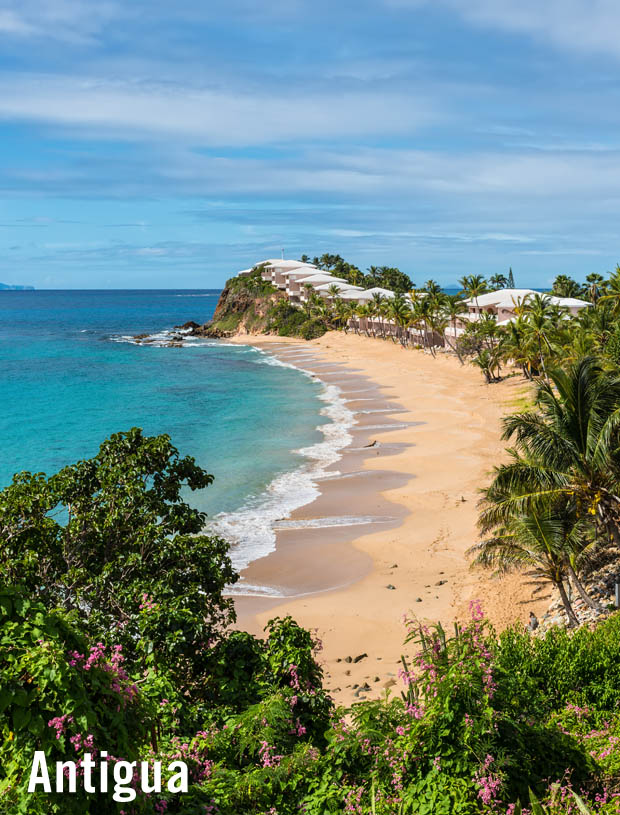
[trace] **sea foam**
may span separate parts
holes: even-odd
[[[211,528],[223,537],[232,542],[231,557],[236,568],[240,570],[248,566],[251,562],[267,555],[275,550],[276,537],[275,529],[284,523],[293,511],[313,501],[320,493],[316,482],[327,475],[327,468],[341,458],[341,450],[351,442],[350,428],[355,424],[354,413],[348,409],[339,387],[333,384],[324,384],[318,398],[325,403],[319,414],[329,418],[329,422],[319,425],[317,429],[323,434],[323,440],[313,445],[297,450],[307,461],[295,470],[278,475],[268,486],[264,492],[236,511],[215,516]],[[321,381],[313,373],[293,364],[280,360],[258,348],[257,364],[275,365],[299,370],[314,381]],[[275,591],[266,587],[248,586],[241,581],[234,589],[234,594],[244,594],[273,596]]]

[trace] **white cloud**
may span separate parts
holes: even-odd
[[[107,23],[123,16],[122,5],[114,0],[98,0],[94,3],[87,0],[5,0],[4,7],[0,12],[0,34],[47,39],[55,39],[81,45],[91,44]]]
[[[308,93],[264,92],[254,94],[244,91],[97,80],[78,80],[68,77],[19,75],[5,76],[0,81],[0,120],[31,121],[107,132],[128,137],[140,135],[165,136],[176,135],[202,145],[222,145],[233,146],[320,140],[354,136],[358,138],[380,134],[407,134],[438,118],[429,101],[413,99],[405,93],[335,89]]]
[[[15,12],[9,9],[0,10],[0,33],[21,36],[28,36],[36,31],[35,27],[33,26]]]
[[[600,52],[617,58],[620,54],[618,43],[618,31],[620,27],[620,4],[615,0],[433,0],[433,5],[442,5],[473,24],[528,35],[536,39],[550,42],[557,46],[583,52]],[[384,0],[389,6],[404,7],[417,7],[431,4],[426,0]]]

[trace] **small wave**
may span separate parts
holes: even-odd
[[[232,542],[231,559],[238,570],[244,569],[253,561],[274,551],[276,538],[275,533],[278,524],[295,510],[310,503],[320,494],[316,481],[332,474],[326,469],[341,458],[340,451],[351,442],[350,428],[355,424],[354,414],[346,406],[337,385],[323,383],[323,388],[318,398],[326,404],[319,413],[331,420],[317,428],[323,435],[323,441],[296,451],[307,459],[307,463],[294,471],[280,474],[270,483],[263,494],[252,499],[243,507],[231,513],[224,513],[213,518],[212,527],[218,534]],[[255,349],[258,353],[255,361],[260,364],[276,365],[301,371],[313,380],[317,380],[314,374],[299,367],[275,358],[261,349]]]
[[[364,525],[379,523],[388,523],[395,519],[391,516],[339,516],[337,517],[322,517],[310,519],[289,520],[277,521],[274,525],[276,529],[282,530],[305,529],[310,529]]]
[[[394,423],[390,424],[362,425],[354,429],[367,431],[374,430],[385,430],[387,431],[407,428],[411,426],[411,423]]]

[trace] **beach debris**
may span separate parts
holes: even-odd
[[[394,585],[390,584],[389,584],[385,587],[390,590],[395,590],[396,587]]]
[[[423,601],[421,597],[417,597],[416,600],[416,602],[421,602]]]
[[[389,568],[398,568],[398,564],[394,564]]]
[[[442,579],[442,580],[437,581],[435,585],[438,586],[440,586],[446,584],[448,581],[446,579]]]
[[[345,671],[345,675],[348,676],[351,674],[351,671],[352,670],[348,669]]]
[[[347,663],[351,663],[353,660],[351,656],[348,656],[343,660]]]
[[[352,689],[356,689],[360,687],[358,683],[352,685]]]
[[[539,622],[536,616],[533,611],[530,611],[529,616],[528,630],[532,631],[532,632],[536,630],[539,626]]]
[[[353,663],[358,664],[362,659],[367,658],[368,654],[364,652],[353,659]]]
[[[371,690],[371,686],[366,682],[361,686],[360,690],[363,691],[367,692]]]
[[[376,440],[374,440],[370,443],[363,446],[367,448],[378,446],[378,441]]]
[[[374,681],[375,683],[381,681],[379,676],[375,676]]]

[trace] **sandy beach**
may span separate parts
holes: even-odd
[[[529,580],[516,575],[498,580],[470,567],[465,552],[476,540],[478,489],[488,482],[491,468],[502,459],[501,416],[517,409],[528,389],[522,378],[514,377],[489,387],[477,370],[443,353],[436,359],[417,350],[404,350],[394,343],[340,332],[307,343],[268,336],[238,337],[235,341],[253,344],[314,373],[325,382],[338,384],[357,421],[351,432],[352,441],[329,477],[318,483],[322,495],[280,524],[275,552],[251,564],[242,575],[249,583],[274,586],[285,598],[238,597],[238,626],[259,634],[270,617],[291,614],[302,626],[316,630],[324,645],[322,656],[328,686],[339,703],[381,696],[390,686],[399,691],[398,670],[405,635],[403,615],[448,625],[467,618],[470,600],[479,599],[492,622],[500,629],[518,619],[526,622],[530,609],[540,614],[548,603],[546,592],[535,596]]]

